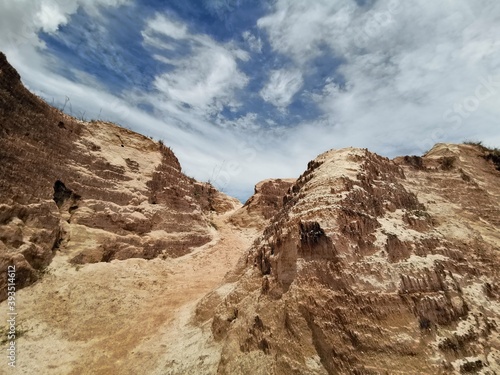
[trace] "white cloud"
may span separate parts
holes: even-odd
[[[220,114],[217,117],[217,124],[222,127],[229,130],[233,129],[251,131],[258,131],[260,128],[259,122],[258,124],[259,117],[257,113],[250,112],[233,120],[229,120]]]
[[[369,147],[385,154],[405,151],[422,152],[436,142],[449,141],[459,142],[465,138],[490,139],[497,131],[498,124],[491,119],[500,118],[500,107],[494,105],[500,97],[500,86],[495,95],[477,104],[471,98],[482,79],[500,71],[500,42],[496,36],[500,34],[500,6],[495,2],[484,0],[473,2],[462,0],[439,2],[421,0],[409,3],[398,0],[378,0],[371,8],[359,7],[351,0],[307,2],[278,0],[273,13],[259,20],[257,25],[268,33],[271,45],[274,50],[291,58],[297,67],[305,72],[316,56],[331,51],[341,64],[332,70],[321,95],[312,95],[330,122],[337,125],[335,131],[327,130],[318,122],[303,124],[297,129],[306,129],[315,134],[325,134],[341,138],[345,145]],[[464,100],[471,110],[459,114],[460,105],[464,106]],[[456,117],[444,117],[448,110]]]
[[[261,53],[263,44],[261,39],[259,38],[261,37],[257,37],[250,32],[249,31],[245,31],[242,35],[244,39],[248,44],[251,51],[258,53]]]
[[[220,111],[224,105],[237,105],[232,96],[234,90],[244,87],[247,82],[245,75],[238,71],[237,64],[233,56],[225,50],[212,50],[203,48],[190,58],[177,62],[175,71],[159,75],[155,81],[155,86],[158,90],[166,95],[166,99],[187,104],[196,109],[200,109],[210,114]]]
[[[276,2],[275,12],[258,20],[257,25],[269,34],[271,46],[278,52],[291,56],[298,64],[313,58],[321,53],[320,45],[330,38],[336,30],[342,30],[347,24],[352,14],[356,9],[355,2],[348,0],[333,1],[327,0],[318,0],[313,2],[298,0],[293,2],[281,0]]]
[[[260,92],[261,97],[266,101],[271,103],[275,106],[282,109],[286,108],[291,102],[295,94],[301,89],[303,82],[302,73],[298,70],[282,69],[284,70],[276,70],[272,71],[269,77],[269,80],[265,86]]]
[[[38,38],[36,33],[43,30],[48,33],[54,33],[61,25],[65,25],[68,21],[70,16],[75,13],[80,7],[93,16],[98,16],[100,7],[114,7],[126,4],[132,0],[18,0],[14,1],[4,0],[0,0],[0,36],[0,49],[5,52],[17,49],[22,45],[27,44],[31,46],[43,47],[43,43]]]
[[[187,104],[190,111],[198,113],[202,117],[216,115],[224,106],[235,107],[240,106],[235,97],[236,90],[241,89],[248,83],[248,77],[238,69],[238,60],[248,60],[248,54],[230,44],[223,45],[204,35],[190,33],[185,25],[158,14],[147,22],[146,29],[142,32],[146,45],[173,50],[180,47],[179,56],[163,59],[160,54],[157,58],[174,66],[173,70],[157,76],[154,83],[157,90],[165,96],[163,100],[176,103],[180,109]],[[182,42],[175,46],[171,46],[162,39],[163,35]],[[188,52],[181,50],[188,48]]]
[[[148,42],[155,39],[154,34],[157,33],[170,37],[174,39],[184,39],[188,37],[188,33],[186,25],[180,22],[175,21],[161,15],[157,15],[149,20],[146,28],[142,33],[143,37],[152,38],[148,40]]]
[[[61,9],[59,7],[57,3],[45,2],[47,3],[42,3],[40,9],[35,16],[36,24],[40,25],[42,30],[48,33],[52,33],[56,31],[59,25],[63,25],[67,23],[67,14]]]

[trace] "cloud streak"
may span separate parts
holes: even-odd
[[[281,109],[285,109],[292,101],[295,94],[299,91],[303,84],[303,80],[301,72],[298,70],[275,70],[270,73],[269,80],[265,86],[260,92],[261,97],[266,101]]]

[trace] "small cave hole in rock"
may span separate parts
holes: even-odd
[[[63,182],[59,180],[57,180],[54,184],[54,190],[53,199],[58,207],[59,208],[63,207],[62,206],[67,200],[72,199],[76,201],[77,200],[81,198],[79,195],[73,193],[73,191],[67,188]],[[72,208],[75,209],[78,207],[74,205],[73,204]]]

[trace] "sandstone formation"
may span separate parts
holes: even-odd
[[[310,163],[307,170],[288,191],[283,209],[275,216],[251,248],[239,280],[216,308],[211,324],[214,337],[223,347],[217,374],[393,374],[472,373],[494,374],[500,371],[499,302],[500,189],[498,183],[500,174],[484,150],[475,146],[438,144],[423,158],[398,158],[394,162],[361,149],[346,149],[326,152]],[[211,303],[209,296],[201,304]]]
[[[240,209],[231,216],[231,222],[241,227],[255,227],[259,229],[263,229],[267,225],[269,221],[283,206],[283,198],[288,189],[293,185],[296,179],[269,179],[260,182],[255,186],[254,193]]]
[[[6,269],[8,264],[15,264],[17,268],[18,286],[23,287],[37,280],[42,270],[50,263],[57,250],[70,255],[72,262],[79,264],[133,258],[178,257],[212,240],[213,236],[210,214],[227,212],[240,205],[238,201],[219,192],[209,184],[198,182],[184,175],[177,159],[169,148],[146,137],[113,124],[98,121],[82,122],[51,107],[24,88],[18,74],[0,52],[0,171],[0,301],[6,297]]]
[[[0,52],[0,284],[0,311],[6,311],[6,266],[16,264],[18,326],[16,332],[19,361],[12,374],[232,374],[500,374],[500,294],[499,279],[500,219],[500,153],[477,144],[438,144],[424,156],[406,156],[390,160],[363,149],[349,148],[325,152],[310,162],[299,179],[269,179],[256,184],[254,195],[243,205],[208,185],[185,176],[175,155],[166,145],[113,124],[99,121],[83,122],[61,113],[26,90],[16,72]],[[0,326],[0,343],[5,344],[6,326]]]

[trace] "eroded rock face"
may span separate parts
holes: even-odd
[[[247,201],[242,208],[232,215],[231,221],[236,225],[243,227],[254,227],[262,229],[267,225],[272,217],[282,209],[284,202],[284,197],[291,186],[295,183],[295,179],[269,179],[260,182],[255,186],[254,193]]]
[[[39,278],[38,271],[46,267],[51,261],[60,244],[62,234],[59,222],[59,213],[56,205],[52,200],[28,205],[15,204],[11,205],[0,204],[0,301],[7,297],[7,269],[9,265],[14,265],[16,269],[16,286],[20,288],[29,285]]]
[[[481,151],[471,146],[439,145],[423,158],[401,158],[391,161],[364,150],[348,149],[326,152],[310,163],[306,171],[289,190],[284,205],[251,248],[239,282],[218,306],[212,323],[213,337],[224,345],[218,374],[326,374],[349,373],[358,374],[397,373],[442,373],[481,371],[488,374],[498,370],[500,343],[498,332],[500,305],[497,291],[500,238],[500,191],[498,185],[500,175],[491,161],[482,157]]]
[[[178,257],[210,241],[214,230],[208,218],[210,212],[219,213],[234,209],[239,205],[238,201],[219,192],[209,184],[198,182],[184,175],[177,159],[169,148],[146,137],[113,124],[97,121],[83,122],[70,117],[51,107],[24,88],[16,71],[0,52],[0,172],[0,300],[5,298],[5,268],[12,263],[18,265],[18,288],[36,281],[40,271],[49,264],[57,248],[75,263],[101,262],[135,257],[149,259],[157,257]]]

